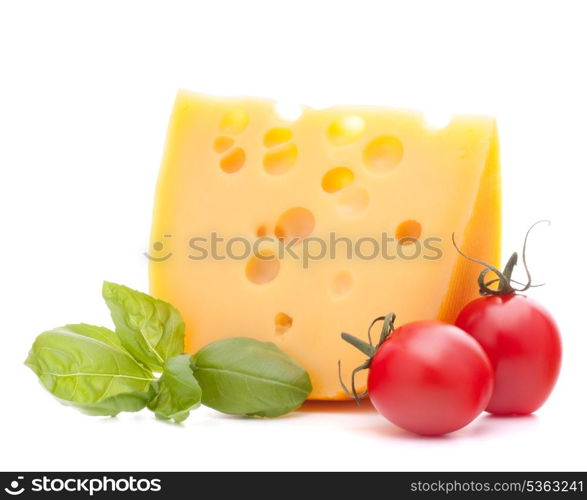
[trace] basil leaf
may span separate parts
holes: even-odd
[[[155,385],[157,392],[154,398],[149,402],[148,407],[151,410],[160,418],[165,419],[172,419],[179,423],[185,420],[189,415],[191,410],[196,408],[200,405],[201,397],[201,389],[190,367],[190,355],[182,354],[166,360],[163,372],[159,380]]]
[[[249,338],[238,337],[219,340],[204,347],[193,356],[191,364],[194,374],[202,389],[202,403],[223,413],[252,416],[273,417],[285,414],[299,407],[309,395],[312,389],[311,381],[307,373],[300,365],[271,342],[262,342]]]
[[[114,283],[104,282],[103,287],[103,297],[111,312],[112,318],[123,346],[139,361],[154,371],[162,371],[165,360],[184,352],[184,334],[185,326],[180,314],[174,307],[163,301],[154,298],[148,295]]]
[[[121,411],[135,412],[144,408],[153,395],[152,383],[155,379],[151,371],[138,363],[122,347],[114,332],[105,328],[84,324],[66,326],[42,333],[36,339],[25,362],[36,374],[45,388],[64,404],[75,407],[87,414],[116,416]]]
[[[77,334],[89,337],[123,351],[125,350],[117,334],[108,328],[91,325],[82,323],[83,324],[68,325],[65,327],[73,331]]]

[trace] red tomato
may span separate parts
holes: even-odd
[[[487,407],[487,411],[499,415],[529,414],[537,410],[545,401],[553,389],[559,372],[561,361],[561,342],[558,329],[553,319],[547,311],[534,301],[523,295],[512,294],[503,296],[490,296],[478,298],[467,305],[460,313],[456,321],[456,325],[466,331],[480,343],[489,357],[495,371],[495,385],[493,394]]]
[[[488,358],[478,343],[457,327],[436,321],[423,321],[404,325],[392,333],[379,347],[371,359],[368,378],[368,392],[373,405],[383,416],[396,425],[412,432],[424,435],[439,435],[454,431],[468,424],[484,410],[491,396],[493,385],[493,372]]]

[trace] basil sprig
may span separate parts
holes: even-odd
[[[25,362],[36,374],[45,388],[62,403],[92,415],[114,416],[121,412],[135,412],[147,407],[159,418],[183,422],[200,403],[229,414],[265,417],[276,417],[297,409],[309,395],[312,387],[308,374],[299,364],[272,343],[241,337],[223,339],[209,344],[192,356],[183,353],[185,325],[179,312],[170,304],[121,285],[105,282],[103,286],[103,296],[111,312],[115,330],[84,324],[69,325],[44,332],[37,337]]]

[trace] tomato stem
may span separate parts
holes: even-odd
[[[503,296],[525,291],[532,287],[544,286],[541,284],[536,285],[532,284],[532,278],[527,265],[526,258],[526,250],[528,237],[533,228],[537,225],[544,222],[551,224],[549,220],[541,220],[534,223],[527,231],[524,240],[522,252],[522,262],[527,278],[527,283],[521,283],[512,278],[512,274],[515,267],[518,263],[518,255],[515,251],[508,260],[503,271],[483,261],[467,255],[456,244],[454,232],[452,236],[453,245],[458,253],[470,261],[485,266],[478,277],[479,293],[485,296],[491,295],[496,296]],[[497,277],[488,281],[486,279],[488,272],[494,273]],[[514,283],[522,286],[518,288],[513,286]]]
[[[367,332],[369,342],[368,343],[356,337],[345,332],[341,333],[341,338],[368,356],[367,360],[352,371],[351,376],[351,390],[348,389],[342,378],[342,369],[340,359],[338,362],[338,375],[341,386],[346,395],[352,398],[359,404],[361,398],[367,395],[367,389],[359,394],[356,390],[356,374],[362,370],[368,369],[374,356],[379,348],[395,329],[394,324],[396,317],[395,313],[389,313],[388,315],[377,317],[370,325]],[[372,341],[371,330],[378,321],[383,321],[383,324],[378,344],[374,346]]]
[[[343,332],[341,335],[342,339],[349,343],[365,354],[370,357],[375,354],[375,347],[370,343],[368,343],[362,340],[347,333]]]

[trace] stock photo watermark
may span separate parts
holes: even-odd
[[[341,259],[365,261],[382,260],[388,261],[439,260],[444,256],[441,246],[442,238],[438,237],[415,238],[407,237],[399,239],[385,231],[375,236],[364,236],[358,237],[340,236],[333,232],[329,233],[326,237],[310,236],[303,238],[284,238],[265,236],[253,239],[242,236],[226,237],[216,232],[212,232],[206,235],[192,236],[179,241],[173,234],[163,234],[160,239],[154,241],[149,252],[143,253],[152,262],[165,262],[175,258],[185,258],[192,261],[222,261],[227,260],[244,261],[254,257],[262,260],[287,259],[301,262],[303,269],[309,268],[311,263],[327,259],[332,260]]]

